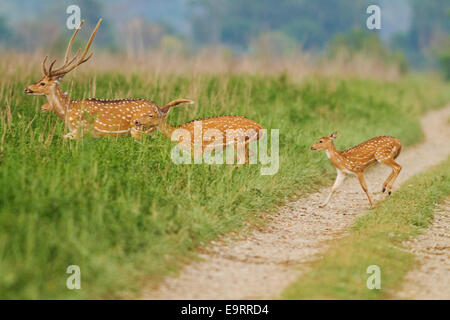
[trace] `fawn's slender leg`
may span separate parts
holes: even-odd
[[[386,191],[386,187],[389,182],[390,182],[394,175],[395,171],[393,170],[385,181],[382,186],[382,192],[384,193]]]
[[[391,194],[391,190],[392,186],[400,172],[402,168],[394,159],[387,159],[380,161],[383,163],[391,167],[393,170],[389,177],[387,179],[383,184],[383,192],[387,189],[389,195]]]
[[[368,189],[362,172],[358,172],[357,175],[359,181],[362,188],[366,194],[368,198],[370,205],[371,209],[372,208],[374,207],[373,202],[368,191]]]
[[[395,170],[392,170],[392,171],[385,181],[382,185],[382,192],[384,193],[386,191],[386,187],[389,182],[390,182],[393,177],[395,173]],[[389,159],[381,159],[377,158],[377,160],[381,163],[383,163],[393,168],[391,164],[390,166]]]
[[[240,166],[244,164],[248,164],[249,163],[249,159],[248,154],[249,150],[248,147],[249,147],[248,142],[245,142],[243,146],[241,141],[236,141],[234,144],[234,149],[235,153],[234,160],[236,162],[236,166]]]
[[[337,170],[337,174],[335,182],[331,189],[331,190],[327,198],[324,203],[319,206],[320,207],[322,208],[326,206],[330,200],[332,195],[339,186],[341,185],[345,178],[346,174],[342,171],[338,169]]]
[[[250,146],[249,142],[246,142],[245,149],[245,164],[249,164],[250,158],[251,157],[254,155],[254,152],[250,151],[249,146],[250,148]]]

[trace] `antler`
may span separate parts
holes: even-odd
[[[45,64],[47,60],[48,56],[45,56],[45,57],[42,64],[42,68],[44,75],[48,76],[48,72],[46,68]]]
[[[56,70],[52,70],[53,67],[56,61],[56,59],[52,61],[47,72],[45,64],[47,59],[47,55],[44,59],[42,66],[44,74],[48,76],[61,76],[69,72],[81,64],[87,61],[92,57],[93,53],[86,57],[95,35],[102,21],[101,17],[91,35],[87,45],[83,53],[79,59],[74,63],[80,53],[81,48],[77,52],[72,59],[69,60],[69,57],[72,45],[75,38],[82,25],[84,24],[84,20],[82,20],[79,27],[75,31],[69,42],[68,46],[65,53],[64,64]]]

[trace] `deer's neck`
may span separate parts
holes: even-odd
[[[337,166],[341,163],[342,159],[342,156],[340,151],[336,149],[336,148],[332,142],[331,145],[326,151],[327,156],[334,165]]]
[[[46,96],[49,103],[52,107],[53,109],[61,119],[65,119],[65,116],[70,108],[71,101],[62,91],[57,85],[55,85],[50,89],[50,93]]]

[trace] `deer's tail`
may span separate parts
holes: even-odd
[[[194,101],[186,99],[177,99],[170,102],[160,109],[165,113],[167,113],[170,109],[171,108],[179,104],[185,103],[194,104]]]

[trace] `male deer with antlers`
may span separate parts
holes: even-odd
[[[133,133],[135,119],[152,109],[157,105],[153,102],[148,100],[138,99],[105,100],[101,99],[86,99],[78,101],[70,99],[58,86],[63,77],[68,73],[91,58],[93,53],[87,56],[90,47],[102,20],[100,19],[90,37],[86,47],[79,59],[80,50],[78,50],[74,57],[69,59],[72,44],[77,34],[84,22],[82,21],[70,40],[66,51],[63,65],[56,69],[53,68],[56,60],[53,60],[47,70],[46,63],[48,56],[45,57],[42,64],[42,70],[45,76],[36,83],[29,86],[23,91],[28,94],[43,95],[47,97],[48,102],[41,107],[41,111],[55,111],[69,129],[71,131],[63,137],[75,140],[81,132],[88,131],[96,136],[113,135],[121,135]],[[168,104],[172,106],[177,104],[187,102],[183,99],[173,101]],[[156,128],[151,128],[144,133],[150,133]]]
[[[338,188],[345,178],[346,174],[353,174],[357,176],[362,188],[367,195],[371,209],[374,205],[368,191],[363,174],[364,170],[375,163],[380,162],[390,166],[393,170],[382,186],[382,192],[388,191],[390,196],[392,186],[402,168],[395,160],[399,156],[402,146],[400,140],[394,137],[384,136],[375,137],[360,144],[344,151],[338,151],[335,147],[333,141],[337,136],[337,132],[335,132],[328,137],[321,137],[311,148],[311,150],[325,150],[329,159],[337,169],[337,177],[325,202],[319,207],[325,207],[330,200],[333,193]]]
[[[188,137],[185,142],[183,135],[178,137],[179,146],[185,150],[191,150],[198,141],[195,136],[196,126],[201,128],[201,135],[199,138],[201,145],[200,152],[203,153],[207,147],[212,147],[216,150],[222,150],[231,145],[237,152],[237,157],[241,157],[244,163],[248,163],[251,153],[249,149],[249,143],[262,138],[262,127],[254,121],[240,116],[221,116],[194,120],[178,126],[173,126],[168,123],[166,119],[170,109],[175,105],[168,105],[162,108],[156,106],[151,110],[135,121],[136,129],[144,132],[156,127],[158,127],[165,137],[172,140],[172,135],[175,130],[185,131]],[[238,153],[240,145],[245,153],[244,157]],[[194,152],[194,157],[198,155]]]

